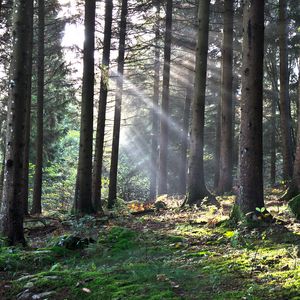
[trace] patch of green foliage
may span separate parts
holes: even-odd
[[[117,226],[99,229],[98,243],[90,244],[87,248],[70,251],[62,247],[56,246],[35,251],[26,251],[18,249],[2,248],[0,259],[0,267],[9,266],[10,277],[15,279],[8,296],[13,298],[27,287],[34,293],[49,291],[55,292],[52,299],[182,299],[296,299],[300,294],[297,289],[300,283],[300,271],[298,259],[300,242],[297,235],[287,231],[284,235],[281,227],[274,226],[269,228],[247,229],[241,227],[231,228],[224,225],[213,228],[186,223],[182,223],[170,232],[154,232],[142,226],[143,222],[142,218],[140,223],[136,223],[140,230]],[[278,238],[288,235],[289,244]],[[23,280],[17,280],[25,273],[31,275]]]
[[[300,194],[291,199],[288,203],[288,205],[290,209],[297,219],[299,219],[300,217]]]

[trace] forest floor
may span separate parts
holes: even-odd
[[[213,206],[208,206],[203,209],[179,209],[180,201],[170,198],[164,199],[168,206],[154,211],[148,209],[143,213],[143,207],[134,203],[122,207],[109,218],[89,217],[78,219],[64,215],[54,215],[27,219],[25,224],[29,245],[27,249],[0,247],[0,300],[13,299],[89,299],[114,300],[128,299],[132,300],[145,299],[159,300],[168,299],[300,299],[300,223],[292,217],[284,203],[277,201],[279,191],[273,190],[267,198],[266,207],[276,218],[284,221],[255,228],[234,225],[227,221],[234,197],[223,197],[219,199],[222,205],[219,209]]]

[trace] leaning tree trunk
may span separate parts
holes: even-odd
[[[225,0],[224,5],[224,34],[223,38],[222,61],[221,97],[221,117],[220,140],[220,163],[218,188],[217,189],[220,194],[231,191],[233,179],[232,171],[233,167],[233,160],[232,156],[233,148],[233,123],[232,125],[233,117],[232,104],[233,90],[232,92],[233,84],[233,74],[232,70],[233,64],[233,0]]]
[[[45,19],[45,4],[44,0],[38,0],[38,45],[37,68],[37,127],[36,150],[36,157],[35,174],[33,196],[33,201],[31,213],[34,214],[40,214],[42,211],[41,203],[42,189],[42,180],[43,158],[43,121],[44,99],[44,47],[45,40],[44,42]]]
[[[123,88],[124,61],[125,57],[126,28],[127,23],[127,19],[128,7],[127,0],[122,0],[121,18],[120,23],[119,45],[118,66],[117,83],[117,87],[115,99],[115,108],[114,121],[113,134],[112,151],[111,158],[110,175],[109,186],[108,205],[109,210],[114,206],[117,196],[117,178],[118,168],[119,146],[120,129],[121,121],[121,108]]]
[[[160,32],[160,5],[158,1],[156,8],[155,33],[154,64],[154,79],[153,92],[152,115],[152,121],[151,144],[151,155],[150,178],[150,187],[149,200],[152,201],[156,198],[157,177],[158,151],[158,138],[159,132],[158,121],[159,123],[158,116],[159,95],[160,91],[159,87],[160,85],[160,50],[159,46]]]
[[[279,37],[280,59],[280,114],[281,132],[282,140],[281,140],[283,160],[283,179],[288,180],[292,178],[293,168],[293,159],[291,121],[290,109],[289,86],[288,56],[287,41],[288,37],[287,18],[287,0],[279,0]]]
[[[94,208],[98,211],[102,211],[101,196],[101,185],[102,171],[104,144],[106,111],[108,90],[109,70],[111,39],[112,31],[111,33],[112,22],[112,18],[113,4],[112,0],[106,0],[105,11],[105,26],[104,31],[103,52],[102,56],[100,92],[97,124],[95,152],[93,170],[93,188],[92,197]]]
[[[28,107],[26,106],[27,84],[27,69],[29,54],[28,48],[24,47],[30,37],[30,27],[29,23],[32,5],[32,1],[28,0],[15,1],[13,24],[14,22],[13,39],[13,52],[11,64],[11,72],[10,95],[8,113],[5,164],[5,174],[3,190],[3,198],[0,215],[1,233],[7,237],[10,245],[14,245],[20,243],[25,244],[23,224],[23,197],[22,193],[23,177],[23,168],[25,133],[25,117]]]
[[[243,23],[243,50],[242,73],[242,87],[241,110],[240,155],[240,192],[237,203],[241,213],[245,215],[256,212],[256,207],[260,208],[264,207],[263,189],[263,165],[262,120],[263,96],[263,68],[264,46],[264,0],[245,0]]]
[[[196,53],[195,80],[195,85],[194,96],[192,104],[192,114],[191,135],[190,150],[189,163],[188,186],[187,204],[191,205],[202,201],[207,196],[211,196],[205,185],[203,160],[204,144],[204,121],[205,99],[206,84],[207,62],[208,45],[209,23],[209,13],[210,1],[206,0],[199,0],[198,17],[198,39]]]
[[[167,0],[166,9],[166,13],[164,45],[164,56],[163,79],[162,101],[161,108],[161,114],[160,137],[159,164],[158,195],[167,194],[167,184],[168,170],[167,166],[168,154],[168,148],[169,126],[168,122],[169,120],[169,109],[170,87],[170,75],[171,53],[172,26],[173,0]]]
[[[95,35],[95,9],[96,7],[95,0],[85,0],[85,37],[83,59],[83,75],[82,92],[81,115],[80,140],[78,171],[76,183],[75,200],[74,206],[77,213],[89,214],[94,211],[92,203],[92,160],[93,138],[93,116],[94,82],[94,49],[95,43],[94,39]]]

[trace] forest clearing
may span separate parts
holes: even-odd
[[[281,191],[276,189],[267,198],[267,208],[278,220],[274,223],[258,226],[241,224],[237,226],[229,221],[228,216],[234,198],[229,196],[222,199],[223,206],[219,209],[210,205],[203,210],[178,207],[183,199],[163,199],[166,206],[159,205],[153,206],[153,212],[148,205],[145,209],[135,204],[120,204],[117,215],[104,218],[93,216],[79,218],[54,214],[48,218],[31,218],[25,221],[25,229],[30,246],[22,250],[18,248],[1,248],[0,259],[0,272],[5,276],[1,283],[1,299],[158,299],[299,299],[300,241],[300,223],[292,217],[291,213],[284,203],[276,200]]]

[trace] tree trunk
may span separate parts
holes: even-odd
[[[233,0],[225,0],[224,5],[224,29],[222,59],[222,68],[221,91],[221,117],[220,140],[220,163],[218,189],[218,193],[223,194],[224,192],[228,192],[232,190],[232,183],[233,179],[232,176],[233,160],[232,156],[233,148],[233,123],[232,125],[233,117],[232,104],[233,90],[232,92],[233,84],[233,74],[232,70],[233,58]]]
[[[161,111],[160,140],[159,163],[159,172],[158,191],[158,195],[167,194],[167,181],[168,171],[167,167],[168,151],[168,146],[169,124],[168,125],[169,117],[169,108],[170,86],[170,75],[171,53],[172,27],[173,0],[167,0],[166,9],[166,13],[164,45],[164,56],[163,79],[162,102]]]
[[[44,45],[45,15],[45,4],[44,0],[38,0],[38,46],[37,69],[37,127],[36,150],[36,156],[35,175],[33,195],[33,203],[31,213],[34,214],[40,214],[42,211],[41,203],[42,189],[43,150],[43,121],[44,99]]]
[[[97,124],[95,152],[93,170],[93,204],[96,211],[102,211],[101,196],[101,184],[102,172],[104,144],[105,126],[105,121],[107,101],[109,73],[110,50],[111,44],[111,34],[112,18],[113,4],[112,0],[106,0],[105,4],[105,23],[104,34],[102,63],[100,91],[98,114]]]
[[[187,187],[187,152],[189,145],[189,133],[190,117],[191,105],[193,94],[194,71],[188,70],[188,76],[187,74],[188,82],[186,88],[186,95],[184,107],[183,118],[183,125],[180,145],[179,162],[179,180],[178,193],[185,196]],[[193,61],[194,63],[194,58]]]
[[[95,0],[85,0],[85,35],[83,59],[83,74],[82,93],[81,116],[80,141],[79,155],[78,172],[77,190],[75,193],[76,196],[74,206],[77,213],[89,214],[94,211],[92,203],[92,188],[91,184],[92,180],[92,157],[93,135],[93,109],[94,87],[94,49],[95,44],[94,40],[95,34]]]
[[[276,181],[276,102],[275,98],[273,98],[271,104],[271,126],[270,145],[270,183],[273,187]]]
[[[149,200],[154,201],[156,197],[157,177],[158,160],[159,154],[158,150],[159,126],[158,114],[160,86],[160,50],[159,46],[160,34],[160,3],[158,2],[156,6],[155,36],[154,61],[154,81],[153,92],[152,115],[152,121],[151,144],[151,150],[150,183],[150,189]]]
[[[108,204],[108,208],[110,209],[114,206],[117,196],[117,178],[118,168],[119,146],[120,129],[121,121],[121,110],[123,87],[124,61],[125,55],[126,29],[127,23],[127,19],[128,7],[127,0],[122,0],[121,18],[120,23],[119,43],[118,66],[117,83],[117,87],[115,99],[115,111],[114,118],[113,137],[111,158],[110,175],[109,187]]]
[[[293,168],[293,176],[292,180],[289,185],[288,188],[284,194],[280,199],[281,200],[285,200],[287,201],[294,197],[300,193],[300,117],[299,112],[298,110],[297,121],[298,125],[297,132],[297,142],[295,158]],[[298,93],[298,105],[300,105],[300,72],[299,72]]]
[[[288,56],[287,41],[288,37],[287,18],[287,1],[283,0],[279,0],[279,37],[280,59],[280,114],[281,132],[282,140],[283,168],[283,179],[288,180],[292,178],[293,166],[293,152],[292,147],[291,124],[290,106],[289,89],[289,81],[288,60]]]
[[[293,184],[295,187],[296,192],[297,190],[297,195],[300,191],[300,115],[298,111],[297,121],[298,125],[297,132],[297,143],[295,159],[294,163],[293,178]],[[299,70],[298,85],[298,104],[300,108],[300,72]],[[299,63],[300,61],[300,56],[299,58]]]
[[[23,198],[22,191],[24,168],[23,162],[24,158],[25,126],[26,104],[26,100],[23,96],[27,94],[27,69],[29,53],[25,46],[30,36],[30,28],[29,23],[32,5],[32,1],[26,0],[15,1],[13,24],[14,22],[13,39],[13,52],[11,64],[11,73],[10,94],[7,124],[7,136],[6,140],[7,144],[5,159],[5,174],[3,190],[3,198],[0,215],[1,231],[3,235],[7,237],[10,245],[14,245],[20,243],[25,245],[24,231],[23,226]]]
[[[263,158],[262,135],[262,118],[263,96],[263,68],[264,46],[264,0],[247,0],[244,5],[243,32],[243,51],[242,76],[241,122],[240,143],[240,192],[237,203],[242,214],[255,213],[257,207],[260,208],[264,207],[263,190]]]
[[[27,93],[26,97],[27,101],[26,105],[27,107],[25,119],[25,135],[24,156],[24,160],[23,165],[24,163],[23,188],[23,193],[22,191],[24,201],[24,205],[23,207],[24,211],[24,215],[29,215],[29,206],[28,202],[29,192],[29,163],[30,143],[31,121],[31,100],[32,94],[31,96],[32,90],[32,66],[33,44],[33,12],[34,10],[33,5],[33,1],[31,1],[32,8],[30,8],[31,14],[29,17],[29,23],[30,35],[28,39],[28,45],[25,46],[28,48],[28,64],[27,69],[28,73],[27,78],[28,82],[27,83]]]
[[[216,127],[216,141],[214,157],[215,161],[214,162],[214,172],[215,170],[214,179],[214,190],[217,191],[220,177],[220,142],[221,136],[220,138],[221,132],[221,105],[220,100],[217,105]]]
[[[196,53],[195,85],[194,96],[192,104],[192,115],[191,136],[188,181],[188,192],[187,203],[190,205],[197,203],[210,194],[206,187],[204,177],[203,159],[204,137],[204,121],[205,99],[206,84],[207,62],[208,43],[209,25],[209,13],[210,1],[204,0],[199,0],[198,17],[198,37]]]

